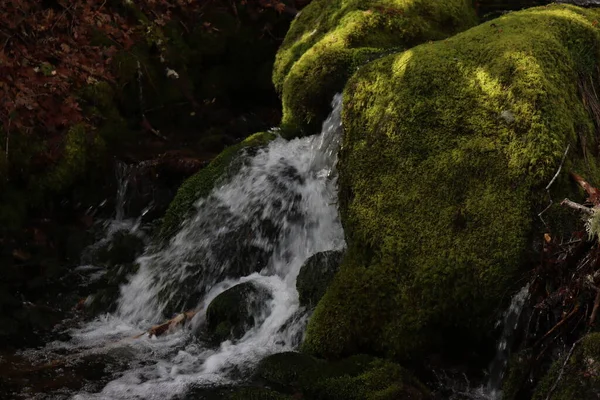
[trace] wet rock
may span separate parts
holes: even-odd
[[[343,256],[343,251],[324,251],[316,254],[310,257],[302,267],[297,278],[296,285],[299,295],[300,305],[310,308],[314,308],[318,302],[323,296],[339,267]]]
[[[120,286],[126,282],[128,277],[137,272],[139,265],[133,262],[114,266],[106,270],[101,270],[97,273],[103,274],[94,282],[89,286],[89,290],[93,293],[84,301],[84,306],[87,313],[94,315],[114,311],[116,307],[116,303],[120,295]]]
[[[302,394],[301,398],[312,399],[348,400],[381,399],[431,399],[430,391],[407,371],[400,366],[392,362],[365,355],[358,355],[342,360],[334,362],[326,362],[301,353],[287,352],[270,356],[261,361],[255,373],[254,380],[270,386],[281,392],[298,395]]]
[[[237,285],[229,289],[222,293],[213,300],[208,307],[206,315],[206,330],[210,341],[216,344],[220,343],[226,340],[233,340],[240,339],[252,327],[256,326],[266,318],[265,307],[267,302],[271,297],[268,291],[252,282],[246,282]]]
[[[82,264],[109,266],[115,266],[133,262],[143,252],[145,245],[144,239],[140,234],[127,231],[119,231],[96,244],[88,248],[82,257]]]
[[[244,386],[240,387],[207,388],[198,388],[194,389],[185,395],[184,400],[266,400],[292,400],[291,396],[279,393],[268,388],[249,386]]]

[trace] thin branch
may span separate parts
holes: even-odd
[[[51,26],[50,32],[54,32],[53,31],[56,26],[69,11],[70,9],[74,7],[77,3],[75,3],[77,2],[73,3],[63,11],[59,17],[55,22],[52,27]]]
[[[10,134],[11,130],[10,130],[12,119],[10,116],[9,118],[6,130],[6,135],[5,154],[5,158],[7,168],[9,164],[9,152],[10,138]],[[8,179],[8,175],[7,173],[7,177]]]
[[[574,315],[579,311],[580,306],[576,305],[572,311],[560,321],[552,328],[540,339],[538,341],[534,347],[540,344],[549,336],[562,326]]]
[[[558,168],[555,174],[551,180],[545,188],[548,194],[549,198],[549,203],[547,207],[538,214],[538,216],[547,228],[547,225],[545,221],[542,217],[543,214],[553,205],[553,201],[549,191],[550,188],[553,184],[559,175],[561,171],[567,155],[570,149],[570,144],[568,144],[562,158]]]
[[[580,204],[574,202],[566,198],[561,202],[561,206],[565,206],[576,210],[584,213],[591,216],[594,212],[592,208],[586,207]]]
[[[597,287],[597,292],[592,313],[590,317],[589,326],[594,325],[600,305],[600,289],[599,291]]]
[[[573,353],[575,348],[580,341],[584,339],[582,338],[581,338],[575,342],[572,346],[562,366],[558,377],[551,388],[546,398],[546,400],[550,400],[552,395],[558,386],[559,383],[562,378],[565,369]]]

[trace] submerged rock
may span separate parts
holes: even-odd
[[[302,398],[313,399],[343,400],[388,399],[427,399],[431,398],[429,391],[408,372],[400,366],[391,362],[364,355],[357,355],[341,361],[331,362],[316,359],[308,355],[300,353],[289,352],[272,355],[262,360],[257,368],[254,379],[270,386],[282,392],[293,394],[302,393]]]
[[[596,27],[600,11],[556,5],[511,13],[443,41],[422,45],[371,63],[356,74],[347,85],[344,96],[344,141],[340,157],[340,210],[349,248],[336,278],[317,307],[308,327],[304,349],[314,354],[334,357],[363,350],[406,359],[438,351],[445,356],[458,356],[484,342],[494,323],[494,313],[522,268],[538,256],[531,254],[532,242],[548,230],[557,236],[569,228],[565,224],[570,214],[555,202],[543,216],[549,225],[546,229],[536,215],[548,206],[546,187],[556,172],[569,143],[571,148],[561,171],[587,171],[588,176],[598,176],[597,144],[594,121],[586,107],[598,104],[598,99],[581,89],[598,79],[597,65],[600,53],[600,31]],[[561,173],[550,190],[553,199],[582,197],[566,173]],[[501,116],[506,109],[512,111],[511,122]]]
[[[301,13],[293,23],[277,55],[273,75],[273,81],[282,98],[283,106],[282,129],[287,136],[315,133],[330,111],[330,102],[336,92],[340,92],[348,79],[359,66],[381,55],[387,50],[400,51],[423,42],[442,39],[475,25],[477,21],[471,2],[467,0],[434,1],[430,0],[391,1],[373,0],[314,0]]]
[[[343,251],[324,251],[316,254],[310,257],[302,267],[296,281],[296,285],[299,295],[300,305],[313,309],[325,293],[335,274],[338,270],[343,256]]]
[[[244,336],[247,331],[261,322],[266,318],[266,303],[270,300],[271,296],[269,292],[265,289],[252,282],[247,282],[237,285],[227,290],[216,297],[210,304],[207,309],[206,316],[206,330],[210,341],[218,344],[227,340],[234,340],[239,339]]]

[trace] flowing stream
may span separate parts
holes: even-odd
[[[341,95],[337,95],[332,103],[333,109],[320,134],[290,141],[278,138],[263,148],[246,151],[233,162],[227,179],[205,198],[196,201],[192,214],[182,225],[178,233],[167,244],[147,246],[143,255],[136,260],[137,270],[120,289],[117,310],[69,331],[69,340],[49,343],[43,350],[25,350],[19,356],[39,363],[56,363],[59,368],[85,366],[101,360],[114,360],[108,363],[100,362],[103,378],[77,388],[26,398],[94,400],[123,399],[161,399],[182,398],[190,389],[233,384],[248,377],[258,361],[271,354],[296,349],[301,341],[308,315],[299,304],[295,281],[302,266],[309,257],[318,252],[344,249],[345,243],[337,208],[337,155],[341,139]],[[239,339],[215,344],[203,336],[207,309],[212,300],[231,287],[248,282],[269,294],[254,315],[254,325]],[[490,363],[488,385],[476,387],[451,388],[450,399],[500,400],[502,395],[500,389],[509,354],[510,344],[528,294],[528,287],[524,287],[513,298],[503,317],[503,332],[498,345],[496,358]],[[117,193],[115,219],[106,223],[104,238],[87,250],[109,243],[120,231],[144,239],[140,218],[127,220],[125,210],[130,173],[126,165],[117,165],[119,189]],[[147,333],[148,329],[186,311],[195,311],[194,318],[159,337]],[[99,267],[85,264],[78,269],[90,272],[90,279],[97,279]]]
[[[299,305],[296,278],[304,262],[316,252],[344,249],[345,243],[337,209],[335,168],[341,133],[341,94],[333,100],[333,112],[323,125],[321,134],[289,141],[278,137],[262,150],[247,152],[233,163],[237,171],[207,197],[196,202],[194,212],[168,244],[161,247],[149,247],[137,261],[139,269],[120,290],[117,312],[104,315],[70,332],[71,338],[68,342],[52,342],[45,347],[46,354],[111,355],[126,365],[102,389],[81,390],[73,399],[167,399],[179,396],[191,387],[231,383],[240,378],[262,358],[273,353],[295,349],[300,341],[307,317]],[[199,333],[204,328],[206,308],[215,297],[232,286],[249,281],[269,292],[270,297],[255,317],[256,324],[238,341],[226,341],[215,347],[207,344]],[[191,322],[173,332],[159,337],[143,334],[147,329],[189,309],[198,311]],[[116,226],[123,224],[122,197],[126,194],[119,192]]]

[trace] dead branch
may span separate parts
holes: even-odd
[[[150,336],[160,336],[170,331],[176,327],[182,325],[187,321],[194,317],[197,313],[197,311],[191,310],[180,314],[162,324],[154,326],[147,331],[132,338],[137,339],[147,334]]]
[[[154,129],[148,120],[145,114],[144,109],[143,81],[143,75],[140,61],[138,59],[137,65],[139,93],[139,97],[140,105],[142,120],[141,124],[144,129],[150,132],[159,138],[165,141],[168,139],[161,134],[158,130]]]
[[[600,306],[600,290],[598,290],[596,296],[592,312],[590,317],[589,326],[594,325],[596,317],[597,317],[598,310]]]
[[[9,118],[6,130],[6,136],[5,153],[5,157],[6,165],[8,168],[9,162],[9,155],[10,135],[10,130],[11,126],[12,118],[9,117]]]
[[[567,321],[579,311],[580,306],[576,305],[572,311],[560,321],[552,328],[540,339],[539,338],[538,342],[533,346],[536,347],[540,344],[548,337],[567,322]]]
[[[572,172],[571,175],[576,182],[585,190],[588,195],[588,199],[586,200],[596,206],[600,204],[600,191],[591,185],[580,176],[577,174]]]
[[[593,213],[593,209],[590,208],[574,202],[566,198],[561,202],[561,206],[565,206],[576,210],[584,213],[591,216]]]
[[[560,163],[558,169],[553,177],[545,189],[549,190],[552,185],[555,181],[559,175],[562,169],[565,160],[570,148],[570,144],[567,146]]]
[[[580,337],[580,339],[573,343],[569,352],[566,357],[564,362],[562,366],[558,377],[551,388],[546,398],[546,400],[550,400],[551,397],[553,393],[556,389],[564,373],[564,371],[573,353],[575,348],[580,341],[584,339]]]
[[[558,168],[555,174],[551,180],[548,184],[545,189],[548,194],[549,198],[549,203],[547,207],[538,214],[538,216],[544,224],[546,227],[547,225],[542,216],[553,204],[552,196],[550,194],[549,190],[552,185],[555,181],[559,175],[562,169],[565,160],[567,155],[570,148],[570,144],[568,144],[566,149],[564,153]]]

